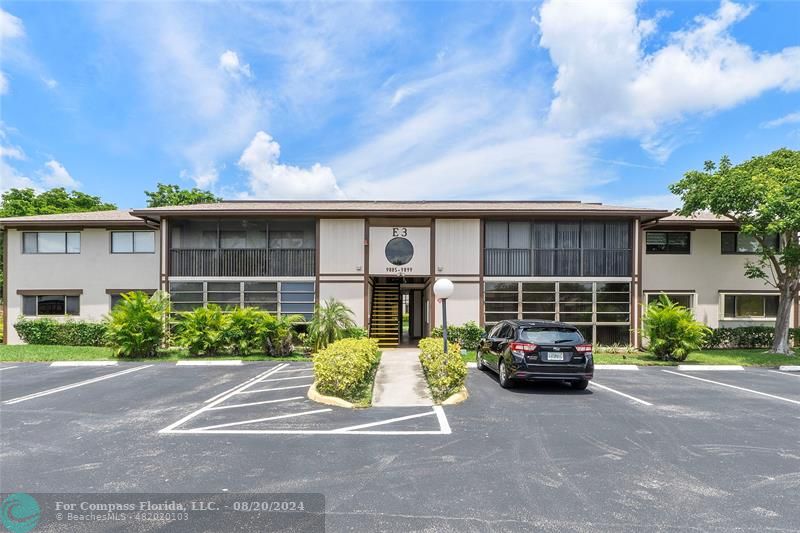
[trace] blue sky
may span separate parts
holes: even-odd
[[[295,3],[3,2],[0,21],[0,188],[65,186],[98,195],[123,207],[139,207],[158,181],[208,188],[227,198],[474,199],[572,199],[654,207],[675,207],[666,187],[686,171],[727,153],[735,162],[785,146],[798,149],[800,135],[800,4],[792,2],[546,2]]]

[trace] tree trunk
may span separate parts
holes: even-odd
[[[784,283],[780,288],[780,293],[778,309],[776,319],[774,340],[771,352],[786,355],[793,355],[789,342],[790,316],[795,294],[792,288],[794,284],[788,283]]]

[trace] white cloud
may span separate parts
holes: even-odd
[[[0,146],[0,193],[8,190],[12,188],[23,188],[36,187],[33,181],[17,169],[9,160],[23,161],[27,158],[21,148],[11,145],[4,144]],[[7,136],[4,129],[0,127],[0,139],[6,140]]]
[[[784,125],[800,123],[800,112],[793,112],[779,118],[764,122],[760,126],[763,128],[776,128]]]
[[[9,86],[7,77],[6,76],[1,70],[0,73],[0,95],[7,94]]]
[[[237,53],[227,49],[219,58],[219,68],[235,78],[242,76],[249,78],[252,76],[251,70],[249,64],[242,64]]]
[[[21,19],[13,15],[2,9],[0,9],[0,40],[9,40],[23,37],[25,34],[24,26]]]
[[[238,166],[247,172],[250,192],[246,196],[271,199],[335,199],[344,197],[331,168],[316,163],[308,169],[279,163],[280,145],[267,133],[259,130],[243,152],[238,162]]]
[[[40,175],[42,183],[49,188],[62,187],[71,189],[79,187],[80,183],[75,180],[61,163],[55,160],[50,160],[45,163],[45,169]]]
[[[714,15],[697,17],[689,27],[669,35],[666,45],[649,53],[644,50],[644,39],[655,31],[655,21],[642,21],[637,16],[638,0],[624,0],[613,2],[573,2],[565,0],[547,0],[539,10],[540,45],[548,50],[558,72],[553,88],[556,95],[549,108],[549,123],[563,131],[581,132],[594,137],[628,135],[643,138],[643,147],[663,162],[675,147],[675,135],[666,143],[660,143],[661,130],[679,123],[690,114],[714,112],[732,107],[770,90],[800,90],[800,47],[789,47],[774,53],[759,53],[734,38],[730,32],[731,27],[748,16],[753,8],[723,0]]]

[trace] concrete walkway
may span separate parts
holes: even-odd
[[[419,350],[415,348],[400,348],[398,349],[384,349],[376,375],[373,393],[373,406],[429,406],[434,404],[419,361]]]

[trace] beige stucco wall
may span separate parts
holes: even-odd
[[[480,320],[480,283],[471,283],[458,282],[454,284],[454,292],[447,302],[448,325],[460,325],[469,321],[473,321],[478,324]],[[434,327],[442,325],[441,303],[434,301]]]
[[[721,243],[720,230],[700,229],[691,232],[690,255],[647,254],[645,250],[646,239],[642,239],[642,284],[643,292],[654,291],[695,292],[695,316],[711,327],[751,325],[774,325],[774,320],[726,320],[721,317],[720,292],[759,291],[776,293],[775,289],[760,281],[748,279],[744,275],[745,264],[748,260],[754,260],[756,256],[744,255],[721,255]]]
[[[16,344],[21,342],[12,325],[22,313],[22,296],[16,293],[21,289],[83,289],[80,299],[80,316],[70,317],[75,319],[98,320],[109,312],[110,298],[105,289],[158,289],[160,254],[158,250],[159,235],[156,230],[156,252],[151,254],[110,254],[110,230],[94,228],[81,230],[81,254],[22,254],[22,231],[11,229],[7,231],[8,247],[8,279],[8,344]]]
[[[319,268],[321,274],[351,274],[362,273],[364,268],[364,240],[365,234],[364,229],[365,223],[364,219],[320,219],[320,264]]]
[[[478,275],[480,271],[480,219],[436,219],[435,224],[435,262],[436,274],[441,275]]]
[[[320,302],[324,301],[330,298],[334,298],[348,306],[353,311],[355,323],[361,327],[365,327],[364,306],[364,285],[363,281],[359,282],[326,281],[320,283]]]

